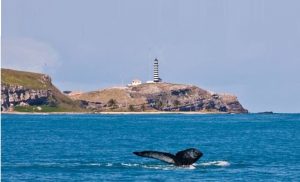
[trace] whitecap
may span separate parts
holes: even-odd
[[[99,163],[91,163],[88,165],[93,166],[101,166],[101,164]]]
[[[230,163],[227,161],[210,161],[212,162],[207,162],[198,164],[198,165],[205,166],[214,166],[225,167],[230,166]]]
[[[136,164],[132,163],[134,164],[128,163],[121,163],[121,165],[130,167],[134,167],[139,165],[140,164]]]
[[[176,166],[168,165],[143,165],[140,167],[148,169],[165,170],[172,170],[176,169]]]
[[[192,165],[186,166],[182,166],[166,165],[158,165],[144,164],[128,163],[121,163],[122,166],[131,167],[139,167],[147,169],[165,170],[176,170],[187,169],[189,170],[196,169],[196,167]]]
[[[185,168],[190,169],[192,170],[197,168],[193,165],[190,165]]]

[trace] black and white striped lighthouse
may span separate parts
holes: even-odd
[[[156,60],[155,58],[154,63],[153,78],[153,82],[157,82],[156,83],[161,81],[161,79],[159,77],[159,68],[158,70],[159,66],[157,58]]]

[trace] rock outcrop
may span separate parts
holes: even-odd
[[[14,106],[21,105],[19,106],[34,105],[38,105],[49,104],[49,98],[53,95],[51,90],[31,89],[25,88],[22,86],[17,86],[1,85],[1,111],[7,111],[9,107]]]
[[[69,94],[69,98],[66,94],[63,94],[53,85],[49,76],[43,74],[27,72],[5,69],[1,69],[1,111],[10,111],[16,106],[39,106],[28,112],[44,111],[43,108],[48,109],[50,107],[51,112],[56,111],[56,112],[67,111],[75,112],[82,111],[93,111],[97,112],[106,111],[158,111],[186,111],[207,112],[240,113],[248,113],[239,102],[236,96],[228,94],[221,94],[213,93],[192,85],[165,83],[149,83],[126,87],[110,88],[98,91],[89,92],[85,93]]]
[[[48,75],[37,73],[19,71],[8,69],[1,69],[1,111],[13,111],[16,106],[26,107],[27,106],[37,106],[35,110],[40,111],[44,110],[41,106],[51,107],[51,110],[56,112],[67,111],[81,111],[80,104],[77,102],[75,102],[68,97],[63,94],[52,84],[51,79]]]
[[[249,112],[241,106],[236,96],[228,94],[220,94],[212,93],[195,86],[191,85],[164,83],[148,83],[135,86],[119,88],[113,88],[80,94],[72,97],[72,99],[82,101],[82,106],[97,111],[163,111],[188,111],[211,112],[243,113]]]

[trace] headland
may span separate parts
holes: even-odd
[[[195,114],[232,113],[248,113],[248,111],[241,105],[236,96],[229,94],[219,94],[208,91],[193,85],[169,83],[161,82],[145,83],[123,87],[106,88],[101,90],[74,94],[71,92],[67,93],[63,93],[56,87],[52,83],[50,76],[44,74],[12,70],[10,69],[1,69],[1,109],[2,113],[51,113],[55,114],[59,113],[64,114],[85,113],[108,114],[150,114],[173,113]]]

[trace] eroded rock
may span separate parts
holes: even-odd
[[[24,88],[23,86],[15,86],[1,85],[1,110],[4,111],[8,111],[9,107],[10,107],[18,105],[22,106],[31,105],[39,105],[46,104],[48,103],[48,99],[52,94],[51,90],[37,90]]]

